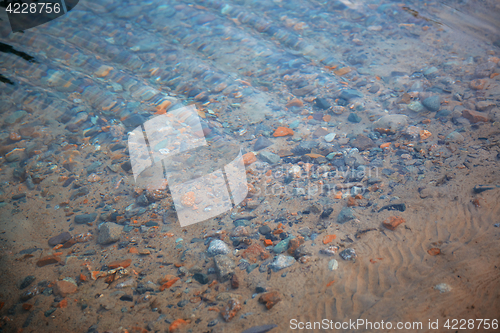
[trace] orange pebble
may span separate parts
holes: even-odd
[[[180,328],[182,326],[186,325],[188,322],[182,319],[178,319],[173,322],[172,323],[169,327],[169,332],[173,332]]]
[[[138,252],[137,248],[133,247],[131,247],[128,252],[130,253],[137,254],[138,254]]]
[[[81,274],[79,276],[80,281],[84,282],[85,280],[86,282],[87,278],[85,275]]]
[[[333,280],[329,282],[326,286],[327,287],[331,286],[335,281]]]
[[[303,106],[303,102],[300,100],[296,98],[293,99],[286,104],[286,107],[290,107],[294,106],[297,107],[301,107]]]
[[[253,152],[249,152],[243,155],[243,161],[245,166],[247,166],[257,161],[257,159],[254,153]]]
[[[334,196],[334,199],[341,199],[342,197],[342,192],[338,191]]]
[[[67,303],[68,304],[66,299],[64,299],[58,303],[57,306],[59,308],[63,308],[67,307]]]
[[[336,235],[332,234],[330,235],[326,235],[324,236],[322,242],[323,240],[323,244],[327,244],[331,242],[336,239]]]
[[[264,242],[265,246],[269,246],[273,245],[273,242],[269,239],[265,239]]]
[[[276,137],[280,137],[290,135],[294,135],[294,131],[292,129],[285,127],[278,127],[274,133],[273,136]]]
[[[160,287],[160,291],[164,291],[164,290],[169,288],[176,282],[181,278],[177,277],[173,279],[164,284]]]
[[[389,142],[385,143],[384,143],[380,145],[380,148],[385,149],[383,148],[387,148],[392,144]]]

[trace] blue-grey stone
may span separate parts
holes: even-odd
[[[340,97],[341,99],[348,100],[355,98],[362,98],[363,96],[364,95],[360,92],[354,89],[346,89],[341,92]]]
[[[352,209],[353,208],[344,207],[340,212],[337,218],[337,223],[342,224],[349,221],[353,219],[355,219],[354,212]]]
[[[76,215],[74,219],[74,222],[77,224],[81,224],[94,222],[97,216],[97,213],[93,213],[89,214],[86,214]]]
[[[310,153],[312,149],[317,147],[319,144],[318,142],[314,141],[302,141],[298,146],[294,147],[291,151],[294,155],[301,156]]]
[[[278,254],[281,253],[285,252],[288,248],[289,243],[291,239],[295,238],[295,236],[291,235],[274,246],[273,251],[273,252]]]
[[[18,110],[8,116],[4,119],[5,124],[11,125],[17,122],[23,118],[28,114],[26,111],[22,110]]]
[[[452,111],[445,109],[438,111],[435,116],[435,118],[442,118],[447,116],[452,113],[450,112]]]
[[[358,123],[362,120],[360,116],[355,113],[352,113],[349,115],[347,120],[354,123]]]
[[[280,162],[281,160],[281,158],[276,154],[266,151],[261,151],[258,156],[261,160],[270,164],[276,164]]]
[[[422,104],[429,110],[434,112],[439,110],[440,106],[440,96],[436,95],[427,98],[422,101]]]
[[[437,75],[438,69],[436,67],[432,67],[424,71],[424,76],[428,77],[432,77]]]
[[[297,120],[293,121],[292,124],[291,122],[289,126],[292,130],[293,129],[297,128],[300,124],[300,120]]]
[[[268,147],[272,145],[273,143],[268,139],[262,136],[260,136],[256,141],[254,145],[254,150],[257,151]]]

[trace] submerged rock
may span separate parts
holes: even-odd
[[[337,218],[337,223],[342,224],[343,224],[353,219],[355,219],[354,212],[352,208],[344,207],[340,212]]]
[[[276,256],[274,260],[269,266],[272,270],[276,272],[280,270],[288,267],[294,264],[296,261],[293,257],[289,256],[281,255],[281,254]]]
[[[219,280],[219,281],[224,282],[229,280],[232,276],[234,274],[235,264],[232,259],[231,260],[228,256],[221,254],[214,256],[215,269]]]
[[[220,255],[220,254],[224,255],[229,254],[230,250],[227,244],[219,239],[216,239],[211,242],[207,251],[207,255],[209,256],[213,256]]]
[[[109,244],[118,241],[120,238],[121,233],[123,229],[123,227],[115,223],[109,222],[102,224],[99,229],[99,234],[97,239],[97,243],[103,245]]]

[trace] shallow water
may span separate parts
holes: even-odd
[[[350,332],[377,330],[394,331],[399,322],[409,331],[425,332],[467,329],[471,331],[497,330],[500,310],[498,262],[500,226],[499,132],[500,100],[500,8],[496,2],[433,2],[347,1],[171,1],[123,2],[108,1],[82,1],[69,13],[49,23],[18,33],[12,33],[5,15],[0,23],[1,192],[0,215],[1,242],[0,331],[53,332],[241,332],[267,323],[271,332],[336,330]],[[265,307],[265,297],[276,299]],[[357,320],[359,327],[345,324]]]

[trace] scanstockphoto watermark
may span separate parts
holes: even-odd
[[[324,319],[320,321],[310,322],[303,322],[296,319],[291,319],[289,325],[290,329],[295,330],[311,330],[315,329],[330,330],[367,330],[371,331],[378,330],[401,330],[405,331],[410,330],[423,330],[423,323],[418,321],[414,322],[395,322],[395,323],[388,321],[371,321],[363,319],[344,321],[335,321],[328,319]]]
[[[341,193],[342,197],[362,195],[368,191],[368,187],[364,183],[364,179],[374,178],[378,178],[379,174],[379,168],[360,168],[356,169],[346,168],[342,169],[336,168],[332,169],[328,166],[321,166],[314,165],[307,170],[298,165],[280,165],[272,169],[271,172],[264,170],[260,171],[252,171],[255,180],[255,186],[251,186],[250,195],[255,196],[303,196],[309,199]]]

